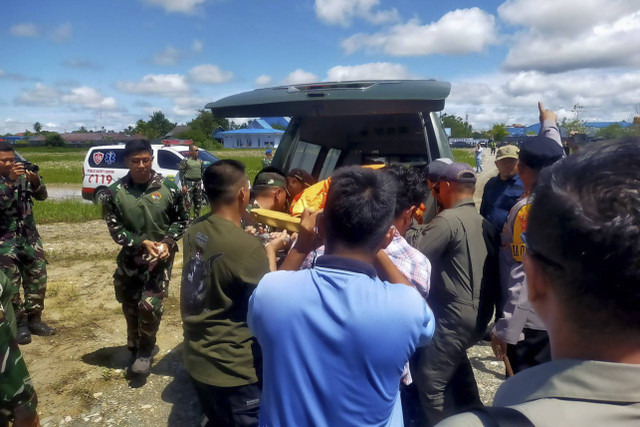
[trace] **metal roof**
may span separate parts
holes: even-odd
[[[254,117],[277,116],[295,117],[306,116],[331,116],[393,114],[405,114],[432,111],[441,111],[444,107],[444,101],[450,93],[451,87],[450,83],[431,80],[374,80],[372,81],[330,82],[274,87],[246,92],[224,98],[206,105],[205,108],[211,109],[214,115],[220,117]]]
[[[244,128],[246,129],[241,129],[229,131],[221,132],[220,135],[224,135],[245,134],[283,134],[284,132],[283,130],[271,129],[254,129]]]

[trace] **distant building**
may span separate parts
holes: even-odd
[[[173,129],[163,136],[163,138],[173,138],[177,135],[184,132],[190,131],[191,129],[189,125],[178,125],[173,128]]]
[[[288,126],[288,119],[281,117],[270,117],[251,120],[244,129],[233,130],[215,133],[221,138],[225,148],[262,148],[277,147],[284,133],[284,130],[272,128],[275,126],[285,128]]]

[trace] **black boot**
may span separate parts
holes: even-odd
[[[151,351],[142,350],[138,350],[135,360],[131,367],[131,372],[138,375],[148,375],[150,372],[153,359]]]
[[[18,322],[17,329],[17,334],[16,338],[19,345],[25,345],[31,343],[32,339],[31,338],[31,333],[28,326],[27,322]]]
[[[55,334],[55,330],[51,328],[43,322],[42,322],[40,314],[29,314],[29,320],[28,327],[31,332],[32,333],[39,336],[50,336]]]

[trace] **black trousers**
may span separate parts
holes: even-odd
[[[259,415],[260,407],[261,389],[258,383],[243,386],[233,387],[218,387],[202,383],[192,378],[202,409],[209,421],[204,426],[211,427],[256,427],[259,423]]]
[[[471,364],[466,353],[467,349],[477,342],[484,332],[485,324],[478,325],[478,310],[465,304],[449,303],[436,314],[437,323],[432,341],[428,345],[417,350],[415,356],[416,362],[412,366],[412,376],[418,392],[425,420],[418,425],[433,426],[443,419],[472,407],[482,406],[478,388]]]
[[[508,344],[507,350],[507,354],[513,370],[515,374],[525,369],[547,362],[551,360],[550,344],[548,335],[545,330],[538,330],[523,328],[524,340],[518,342],[516,345]]]

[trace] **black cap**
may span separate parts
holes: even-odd
[[[291,170],[287,173],[287,177],[292,177],[297,179],[303,183],[307,187],[308,187],[316,183],[316,181],[311,174],[304,170],[299,168],[296,168]]]
[[[460,162],[455,162],[445,166],[447,167],[440,173],[439,177],[439,181],[455,182],[464,183],[476,183],[477,178],[475,173],[472,167],[466,163]]]
[[[561,159],[564,153],[563,149],[557,141],[543,136],[535,136],[527,139],[521,144],[519,154],[519,161],[528,167],[535,170],[539,170],[552,164]]]

